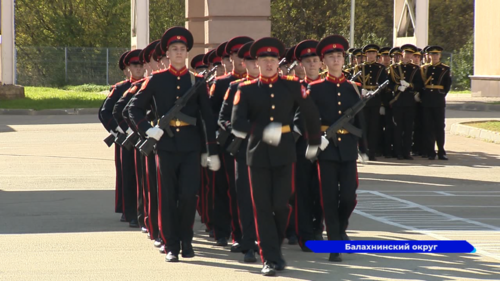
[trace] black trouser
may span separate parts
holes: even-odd
[[[426,140],[425,138],[424,127],[424,123],[423,108],[421,104],[422,103],[416,103],[415,109],[414,128],[413,139],[412,152],[417,155],[426,154],[425,147]]]
[[[249,167],[251,180],[250,185],[255,218],[256,230],[262,262],[268,261],[278,263],[282,258],[281,246],[284,239],[290,213],[289,199],[292,193],[292,188],[293,164],[289,164],[283,166],[268,168],[257,167],[253,166]]]
[[[214,173],[215,179],[214,178],[213,195],[213,214],[212,223],[214,231],[215,239],[225,238],[228,239],[231,233],[231,219],[230,208],[229,185],[229,176],[227,172],[226,165],[222,153],[219,153],[219,157],[221,162],[221,166],[219,170]]]
[[[374,157],[376,152],[378,148],[379,134],[380,130],[379,126],[380,116],[380,107],[374,106],[370,106],[363,109],[366,122],[367,134],[368,148],[369,156]]]
[[[315,227],[313,223],[317,211],[315,209],[316,194],[315,189],[318,189],[317,185],[314,185],[317,175],[316,164],[305,158],[304,155],[304,151],[300,150],[297,153],[297,157],[295,177],[295,206],[294,204],[295,212],[295,225],[300,245],[304,246],[306,241],[311,240],[315,240]],[[316,224],[316,228],[321,227]],[[299,140],[300,142],[305,140]]]
[[[206,229],[213,230],[213,216],[214,202],[213,200],[214,196],[215,176],[215,172],[211,171],[206,167],[201,167],[201,188],[199,193],[200,195],[200,202],[199,207],[201,210],[202,222],[206,225]]]
[[[129,151],[124,148],[121,148],[121,161],[122,175],[123,195],[124,213],[127,220],[137,219],[137,194],[136,175],[135,170],[134,151],[132,150]]]
[[[356,176],[357,170],[355,161],[340,162],[330,161],[318,161],[319,177],[321,195],[323,210],[327,232],[328,240],[342,240],[342,234],[346,229],[348,224],[348,220],[356,205],[356,188],[357,190]]]
[[[146,157],[145,162],[145,169],[146,173],[145,180],[148,192],[148,219],[147,221],[149,225],[148,228],[150,234],[150,238],[153,240],[160,238],[159,232],[158,215],[158,195],[157,176],[155,156],[151,155]]]
[[[409,107],[393,107],[393,116],[395,124],[394,133],[394,145],[395,151],[398,156],[409,156],[412,144],[413,124],[415,117],[415,109],[414,105]]]
[[[115,183],[115,213],[124,213],[123,194],[122,178],[121,161],[121,149],[119,145],[115,144],[114,146],[115,154],[115,159],[114,157],[115,163],[116,176]]]
[[[233,243],[240,242],[242,237],[242,233],[240,225],[238,209],[238,202],[236,193],[235,172],[235,160],[233,156],[228,153],[225,150],[222,154],[222,159],[226,172],[228,183],[228,189],[227,194],[229,201],[229,210],[231,219],[232,241]]]
[[[446,152],[444,148],[445,138],[445,107],[425,107],[424,111],[426,138],[426,151],[429,157],[436,155],[435,146],[436,142],[438,150],[438,155],[441,156],[446,155]]]
[[[289,201],[290,209],[291,207],[290,219],[289,219],[285,235],[287,239],[289,239],[295,235],[296,236],[298,236],[296,227],[295,214],[296,213],[295,206],[295,192],[291,194],[291,197]]]
[[[147,206],[147,200],[144,195],[144,163],[142,155],[138,149],[133,148],[134,152],[135,171],[136,175],[136,189],[137,195],[136,193],[137,201],[137,217],[140,227],[145,227],[146,223],[145,221],[147,217],[147,213],[145,211],[145,206]]]
[[[236,161],[235,176],[237,203],[239,211],[239,218],[241,227],[242,235],[240,246],[243,252],[250,250],[255,248],[256,234],[255,227],[254,214],[251,197],[250,183],[246,155],[246,150],[242,150],[237,154]]]
[[[200,173],[198,172],[200,167],[200,151],[182,152],[175,152],[160,150],[157,153],[157,163],[159,174],[157,175],[158,185],[160,233],[166,245],[165,250],[177,255],[180,250],[180,243],[191,243],[193,236],[193,228],[196,212],[197,194],[200,184]]]
[[[395,128],[394,122],[393,109],[389,107],[385,107],[385,113],[384,118],[385,122],[384,137],[384,155],[387,156],[392,156],[395,152],[393,147],[394,143],[394,126]]]
[[[379,115],[379,137],[378,141],[377,154],[385,154],[385,134],[384,129],[386,126],[386,124],[385,115]],[[387,111],[387,109],[384,110]]]

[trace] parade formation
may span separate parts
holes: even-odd
[[[421,49],[411,44],[395,47],[378,46],[372,43],[356,49],[341,35],[328,36],[319,41],[307,39],[287,48],[280,40],[271,37],[255,38],[240,36],[232,38],[204,54],[191,54],[190,70],[185,62],[193,45],[193,37],[190,31],[182,27],[172,27],[145,48],[128,51],[121,56],[118,64],[127,79],[112,86],[99,111],[99,118],[109,136],[104,140],[110,147],[114,145],[116,174],[115,199],[115,213],[122,213],[121,220],[141,229],[163,253],[167,262],[196,257],[192,244],[194,223],[197,211],[216,247],[231,244],[230,251],[243,253],[243,262],[257,262],[259,256],[263,264],[262,275],[271,276],[286,268],[286,261],[281,249],[284,240],[308,253],[307,241],[322,240],[326,229],[326,240],[349,240],[347,232],[350,217],[356,206],[356,191],[359,185],[357,161],[377,161],[377,157],[411,160],[415,157],[448,160],[445,149],[445,98],[451,87],[450,67],[440,62],[442,47],[429,45]],[[342,262],[341,253],[330,253],[328,259],[332,262]]]

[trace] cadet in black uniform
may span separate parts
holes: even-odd
[[[196,210],[196,197],[200,184],[200,133],[199,128],[181,120],[172,120],[170,127],[175,136],[163,135],[163,130],[148,123],[146,113],[150,105],[154,101],[158,116],[164,116],[174,105],[175,101],[187,92],[192,86],[196,79],[200,79],[189,72],[185,64],[186,57],[193,44],[192,34],[186,29],[182,27],[173,27],[166,31],[160,42],[161,48],[165,51],[170,61],[170,67],[166,70],[155,73],[144,82],[141,89],[130,101],[129,116],[141,133],[157,140],[156,149],[159,195],[160,232],[166,244],[165,249],[167,253],[166,262],[177,262],[182,243],[182,255],[185,259],[195,256],[192,246],[193,228]],[[213,118],[210,106],[206,87],[201,87],[197,93],[191,98],[183,109],[181,113],[197,118],[197,123]],[[206,131],[209,156],[208,161],[210,169],[215,170],[219,169],[220,165],[215,142],[215,125],[211,122],[204,122]]]
[[[220,57],[221,57],[221,61],[222,65],[223,66],[225,71],[224,72],[225,74],[229,73],[233,71],[233,66],[230,60],[229,54],[226,51],[226,46],[228,42],[226,41],[218,46],[215,51],[217,56]]]
[[[337,145],[322,138],[322,150],[319,154],[318,159],[319,180],[324,217],[329,240],[341,240],[346,239],[344,234],[348,224],[348,219],[355,207],[356,203],[357,173],[356,161],[358,157],[358,138],[344,129],[337,131]],[[360,91],[355,83],[346,79],[342,72],[345,55],[344,51],[348,49],[348,42],[343,36],[333,35],[325,38],[318,43],[317,49],[328,70],[327,78],[309,84],[308,89],[310,98],[315,102],[320,114],[322,131],[324,131],[342,116],[345,111],[355,105],[361,98]],[[351,122],[355,127],[362,128],[363,119],[361,111]],[[331,253],[329,259],[331,261],[341,261],[340,253]]]
[[[393,118],[395,126],[394,131],[394,149],[399,160],[405,159],[410,160],[414,160],[410,153],[412,142],[413,124],[415,116],[415,96],[422,88],[423,84],[420,67],[410,62],[414,53],[417,49],[413,44],[406,44],[401,47],[403,54],[403,58],[401,63],[391,65],[389,72],[390,78],[390,88],[394,91],[394,96],[390,102],[393,110]]]
[[[240,149],[235,157],[235,182],[238,210],[242,233],[242,237],[238,247],[232,247],[231,251],[239,251],[245,254],[244,258],[244,262],[255,262],[256,240],[255,224],[252,203],[250,199],[251,195],[246,154],[246,149]],[[249,41],[240,47],[237,54],[240,59],[242,59],[247,71],[247,77],[231,82],[229,88],[224,97],[224,101],[219,116],[218,125],[226,134],[231,132],[231,117],[233,106],[234,97],[240,83],[257,79],[259,75],[259,69],[254,58],[250,57],[250,47],[253,41]],[[245,147],[249,144],[247,138],[242,142],[241,147]],[[228,144],[232,139],[232,135],[227,140]]]
[[[209,66],[204,63],[203,59],[205,55],[206,54],[199,54],[192,58],[191,63],[191,67],[196,74],[198,74],[206,70],[207,70],[208,67]]]
[[[275,38],[265,37],[254,42],[250,49],[251,56],[256,58],[260,69],[260,75],[259,79],[243,82],[236,93],[233,101],[232,126],[232,134],[238,138],[244,139],[249,135],[249,141],[247,149],[247,164],[249,165],[252,201],[254,209],[258,242],[264,267],[261,272],[265,275],[275,275],[275,270],[281,270],[285,268],[285,262],[281,252],[281,245],[284,238],[290,214],[288,202],[293,191],[293,164],[296,160],[295,149],[295,140],[291,133],[290,125],[294,112],[294,108],[298,103],[305,118],[308,134],[311,154],[316,154],[320,143],[319,117],[313,103],[308,97],[305,89],[295,77],[278,77],[279,58],[284,52],[285,48],[282,42]]]
[[[430,59],[430,63],[422,66],[421,73],[425,84],[421,97],[423,109],[425,136],[425,150],[429,160],[434,160],[436,156],[435,143],[437,144],[438,150],[437,154],[439,160],[448,160],[444,147],[445,139],[445,112],[446,102],[445,98],[450,89],[452,81],[451,76],[450,67],[440,62],[442,47],[438,46],[429,46],[427,49]]]
[[[425,135],[424,128],[424,121],[423,110],[421,101],[420,97],[423,89],[421,89],[416,95],[415,114],[413,136],[413,142],[411,151],[413,156],[421,156],[427,158],[426,152],[424,152],[425,141],[424,136]],[[417,47],[417,51],[413,55],[412,62],[416,65],[420,67],[422,66],[422,49],[418,48]]]
[[[374,44],[365,45],[362,50],[367,56],[367,61],[356,67],[354,72],[363,71],[356,81],[357,82],[361,83],[363,97],[369,92],[375,90],[388,79],[386,70],[384,66],[376,62],[376,57],[380,47]],[[379,124],[381,111],[383,106],[381,95],[376,95],[369,101],[363,109],[367,127],[368,155],[370,161],[376,161],[375,155],[377,151],[380,134],[380,128]]]

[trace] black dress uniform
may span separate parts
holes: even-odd
[[[244,262],[255,262],[255,254],[254,256],[256,238],[255,225],[252,203],[250,199],[251,195],[246,156],[246,149],[240,149],[235,157],[235,181],[237,204],[242,234],[241,240],[239,242],[239,251],[245,253]],[[247,77],[231,82],[227,91],[224,97],[224,101],[219,116],[218,125],[226,133],[231,133],[232,126],[231,123],[231,116],[233,108],[234,97],[238,89],[239,84],[246,81],[251,81],[257,78],[247,75]],[[239,48],[238,52],[238,56],[246,60],[253,60],[249,51],[253,41],[249,41]],[[224,148],[234,139],[232,135],[227,139],[226,144],[221,144]],[[241,147],[246,147],[248,144],[248,138],[242,142]]]
[[[413,124],[415,116],[415,94],[422,88],[423,84],[420,69],[420,67],[410,62],[406,63],[392,64],[389,71],[390,79],[390,86],[393,91],[394,96],[390,102],[389,102],[393,110],[393,121],[395,125],[394,130],[394,149],[398,159],[413,159],[410,154],[412,142]],[[402,50],[406,52],[415,52],[416,48],[414,45],[408,44],[402,46]],[[404,80],[411,85],[402,92],[399,89],[401,80]]]
[[[232,241],[235,246],[240,243],[242,235],[241,228],[239,222],[235,183],[235,173],[234,158],[224,148],[229,144],[219,144],[222,149],[219,150],[222,162],[221,169],[216,173],[214,205],[214,233],[217,240],[217,245],[223,246],[227,245],[227,237],[232,233]],[[223,76],[216,78],[215,82],[210,89],[210,100],[214,117],[214,122],[217,123],[225,95],[231,82],[245,77],[247,73],[236,73],[233,68],[233,71]],[[218,55],[231,54],[238,51],[243,44],[253,40],[249,37],[243,36],[233,38],[217,48]],[[224,52],[220,48],[225,48]]]
[[[423,109],[421,101],[417,99],[415,110],[414,128],[413,133],[413,142],[411,150],[412,151],[412,155],[417,156],[427,156],[424,150],[425,144],[424,134],[425,136],[424,127],[424,122]],[[421,58],[422,56],[422,49],[418,48],[417,47],[417,51],[414,53],[414,57],[418,56]],[[417,93],[418,97],[422,95],[423,88]],[[413,62],[421,68],[421,59],[420,63]]]
[[[450,67],[440,62],[435,64],[427,64],[421,67],[421,72],[425,85],[421,97],[423,109],[425,138],[425,151],[430,160],[435,159],[436,154],[435,147],[435,143],[437,144],[439,160],[447,160],[446,153],[444,148],[445,138],[445,111],[446,103],[445,98],[450,89],[452,81],[451,76]],[[427,50],[430,54],[435,53],[441,53],[442,48],[438,46],[429,46]]]
[[[208,68],[208,67],[203,60],[205,54],[199,54],[192,58],[192,59],[190,64],[192,69],[198,74],[198,73],[202,72]]]
[[[200,132],[197,126],[191,125],[180,120],[172,120],[170,127],[175,136],[163,135],[156,144],[157,176],[159,191],[160,234],[165,242],[166,261],[178,261],[178,255],[182,247],[182,257],[194,257],[194,252],[192,248],[193,228],[196,210],[197,194],[200,184]],[[153,101],[155,104],[158,115],[162,116],[172,108],[176,100],[183,95],[192,87],[194,78],[201,79],[201,77],[194,77],[186,68],[176,69],[171,66],[167,69],[156,73],[144,82],[141,89],[130,101],[129,113],[130,117],[141,133],[147,135],[151,125],[147,120],[146,112]],[[201,87],[197,93],[188,101],[185,107],[181,110],[184,114],[197,118],[197,124],[201,124],[202,120],[211,120],[213,116],[211,111],[206,87]],[[189,52],[193,43],[192,33],[181,27],[173,27],[166,31],[161,40],[161,49],[166,50],[172,43],[182,43],[186,45]],[[216,155],[215,136],[215,127],[212,122],[205,122],[208,149],[209,155]]]
[[[380,134],[380,127],[379,123],[380,119],[380,107],[383,106],[381,95],[376,95],[368,101],[363,110],[366,122],[367,130],[368,154],[370,160],[374,161],[376,160],[375,155],[377,151]],[[362,73],[355,82],[361,83],[363,89],[367,91],[374,91],[383,83],[388,79],[387,73],[383,65],[374,61],[375,62],[366,62],[356,67],[354,73],[361,71]],[[370,52],[379,52],[380,47],[374,44],[368,44],[362,48],[363,53]]]
[[[232,133],[238,137],[249,135],[247,150],[247,163],[249,167],[251,193],[255,216],[257,237],[262,260],[265,264],[262,272],[266,275],[275,275],[275,269],[283,269],[285,264],[281,251],[281,244],[285,236],[285,232],[290,214],[289,199],[293,191],[293,164],[296,160],[295,149],[295,141],[290,128],[294,107],[298,104],[304,114],[309,137],[309,144],[320,146],[319,117],[314,106],[303,87],[295,77],[279,77],[277,73],[272,77],[262,77],[258,79],[240,84],[233,101],[232,126]],[[250,48],[251,57],[273,57],[277,59],[283,54],[285,47],[278,39],[267,37],[255,41]],[[269,144],[263,140],[265,128],[272,123],[276,125],[281,123],[281,138],[279,144]]]
[[[298,238],[299,245],[303,251],[311,251],[304,245],[307,241],[316,239],[323,232],[322,217],[322,212],[319,193],[316,164],[305,157],[308,142],[307,135],[303,133],[305,130],[300,118],[295,118],[294,123],[294,130],[298,136],[296,147],[297,156],[295,182],[295,199],[293,207],[294,211],[294,224]],[[313,56],[318,56],[316,48],[318,41],[314,40],[304,40],[297,45],[295,49],[295,57],[300,61],[305,58]],[[300,83],[306,88],[311,82],[318,81],[322,78],[317,76],[315,80],[306,76]]]

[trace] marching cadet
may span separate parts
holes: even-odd
[[[124,134],[126,133],[115,120],[113,114],[113,109],[116,103],[125,92],[130,88],[131,84],[142,78],[143,74],[143,68],[139,58],[139,54],[141,50],[132,50],[123,59],[124,64],[127,68],[130,74],[130,79],[116,86],[110,93],[102,105],[100,112],[100,118],[107,130],[111,133],[116,135],[117,133]],[[125,215],[125,220],[129,222],[129,227],[140,227],[137,220],[136,183],[134,168],[135,169],[133,154],[120,146],[120,153],[122,193],[123,214]]]
[[[130,101],[129,114],[132,121],[141,133],[156,140],[157,173],[159,190],[159,209],[160,231],[162,237],[165,242],[166,262],[177,262],[179,253],[182,245],[182,257],[189,258],[195,255],[192,245],[194,220],[196,211],[196,197],[200,184],[200,133],[198,127],[177,119],[171,121],[170,126],[174,136],[163,136],[164,131],[158,127],[153,127],[147,121],[146,112],[154,99],[158,116],[162,116],[172,109],[176,100],[184,95],[200,77],[195,76],[188,71],[185,64],[187,53],[193,46],[193,35],[186,29],[182,27],[174,27],[167,30],[161,38],[160,47],[169,56],[170,64],[168,70],[157,72],[146,80],[139,91]],[[213,116],[205,87],[200,87],[196,93],[181,110],[183,114],[196,118],[198,122],[202,123],[201,119],[210,120]],[[220,162],[215,144],[215,125],[211,122],[205,122],[208,152],[208,163],[210,170],[217,170],[220,166]]]
[[[356,161],[358,157],[358,137],[341,128],[337,133],[337,144],[328,141],[322,136],[322,150],[317,157],[317,161],[321,200],[328,238],[330,240],[349,240],[345,232],[348,225],[348,220],[356,204],[357,172]],[[318,43],[317,50],[328,70],[327,78],[309,84],[308,88],[309,96],[315,103],[318,109],[321,121],[321,130],[325,131],[341,117],[345,111],[353,106],[362,98],[357,84],[346,79],[342,72],[344,61],[345,52],[348,48],[348,41],[340,35],[333,35],[325,38]],[[350,121],[354,126],[362,128],[363,115],[362,111]],[[330,261],[338,262],[342,261],[340,253],[331,253],[329,257]]]
[[[390,55],[392,59],[392,64],[396,64],[401,62],[402,56],[402,51],[400,47],[393,47],[390,51]]]
[[[284,70],[283,75],[289,75],[296,76],[300,79],[298,80],[304,79],[305,75],[305,74],[302,69],[297,70],[301,73],[296,73],[296,67],[290,70],[292,71],[288,72],[288,70],[297,59],[295,58],[294,51],[296,46],[291,46],[293,47],[288,48],[285,55],[286,63],[286,70]]]
[[[231,247],[232,251],[238,251],[239,242],[241,241],[241,229],[239,224],[235,184],[234,158],[225,150],[226,143],[219,143],[221,148],[220,153],[220,157],[222,160],[222,168],[219,172],[215,174],[214,221],[214,227],[215,237],[217,241],[215,245],[222,246],[226,246],[228,237],[232,234],[233,246]],[[229,54],[232,65],[231,67],[232,71],[223,76],[217,77],[214,84],[210,87],[210,100],[215,119],[217,123],[225,95],[231,82],[246,77],[246,69],[241,60],[237,57],[237,52],[242,45],[254,39],[246,36],[239,36],[221,44],[217,49],[217,53],[222,55]]]
[[[244,262],[256,262],[255,253],[258,249],[256,246],[256,239],[255,224],[252,203],[250,199],[251,195],[248,172],[246,153],[245,149],[240,149],[235,156],[235,182],[238,210],[242,233],[242,237],[238,247],[232,247],[230,251],[241,251],[244,255]],[[223,104],[219,116],[218,124],[227,134],[231,133],[231,117],[233,106],[234,97],[240,83],[257,79],[259,75],[259,69],[254,58],[250,57],[250,47],[254,41],[249,41],[240,47],[237,54],[239,58],[243,60],[243,64],[246,68],[247,76],[241,79],[231,82],[225,95]],[[240,147],[246,147],[249,139],[245,139]]]
[[[358,48],[355,48],[352,53],[354,58],[355,58],[355,62],[354,67],[361,65],[364,61],[364,59],[362,49]],[[353,72],[353,76],[355,73],[356,72]]]
[[[386,114],[391,114],[391,110],[387,103],[391,99],[390,95],[391,93],[386,88],[380,95],[381,100],[383,108],[380,109],[380,117],[379,136],[380,134],[379,143],[379,151],[382,152],[384,156],[392,154],[389,152],[393,137],[392,125],[392,114],[390,119],[386,121]],[[385,68],[386,73],[391,63],[391,59],[390,54],[391,47],[381,47],[379,51],[380,58],[380,62]],[[387,136],[391,139],[386,140]],[[388,142],[389,149],[386,143],[386,142]]]
[[[294,121],[294,134],[298,135],[296,147],[297,157],[295,183],[296,188],[295,195],[294,215],[295,225],[299,245],[304,252],[312,251],[304,245],[308,240],[322,240],[317,238],[321,235],[323,230],[321,205],[317,180],[317,173],[316,164],[307,159],[305,155],[307,148],[307,138],[303,134],[304,126],[297,117]],[[297,45],[295,49],[295,56],[300,63],[297,69],[302,68],[306,74],[305,79],[301,81],[302,85],[307,88],[308,84],[321,80],[319,69],[321,62],[316,47],[319,41],[313,40],[304,40]]]
[[[206,70],[207,70],[208,67],[209,66],[204,63],[203,59],[205,55],[206,54],[199,54],[192,58],[191,63],[191,67],[195,74],[198,74]]]
[[[420,98],[421,94],[421,91],[416,94],[415,118],[414,120],[413,141],[411,152],[413,156],[421,156],[427,158],[427,156],[424,152],[424,133],[425,135],[424,129],[423,122],[424,124],[423,117],[423,110]],[[421,68],[422,62],[422,49],[418,48],[417,47],[417,51],[413,55],[412,62]]]
[[[444,64],[440,61],[443,48],[439,46],[429,46],[426,51],[428,52],[430,59],[430,63],[423,66],[421,70],[424,86],[421,97],[423,109],[424,122],[424,126],[426,133],[425,138],[426,142],[425,149],[429,160],[434,160],[436,156],[435,143],[437,144],[438,150],[437,154],[439,160],[448,160],[444,147],[445,139],[445,109],[446,103],[445,98],[450,89],[452,81],[450,67]]]
[[[364,97],[368,92],[376,90],[378,87],[388,79],[386,70],[384,66],[376,62],[376,58],[380,47],[374,44],[369,44],[363,47],[362,52],[367,56],[367,61],[356,67],[354,73],[361,71],[362,73],[357,80],[362,86],[362,93]],[[363,110],[366,122],[367,128],[368,156],[370,161],[376,161],[375,155],[377,151],[379,138],[380,127],[379,126],[380,116],[385,109],[384,109],[380,95],[377,95],[370,99],[367,103]]]
[[[225,67],[222,63],[222,57],[217,55],[216,49],[213,50],[209,52],[208,58],[209,64],[213,66],[213,67],[217,66],[215,77],[219,77],[225,75],[226,73]],[[215,80],[216,79],[212,80],[212,84],[208,85],[211,86],[214,82],[215,84]]]
[[[226,42],[228,41],[224,42],[217,47],[215,51],[218,57],[221,57],[221,61],[223,66],[225,70],[224,74],[226,74],[232,72],[233,68],[232,69],[232,64],[230,60],[229,55],[230,54],[226,53],[225,48],[228,42]]]
[[[423,64],[426,65],[424,64],[428,64],[430,63],[430,59],[428,51],[427,51],[430,46],[427,46],[422,50],[423,54]]]
[[[257,236],[262,260],[264,264],[261,272],[266,276],[276,275],[276,270],[283,270],[286,264],[281,251],[281,245],[284,238],[290,214],[289,200],[293,190],[294,163],[296,159],[295,150],[295,140],[291,133],[291,117],[294,112],[294,108],[297,104],[305,118],[306,126],[310,144],[309,151],[311,155],[316,154],[320,144],[319,117],[311,100],[297,78],[290,76],[281,78],[278,74],[279,58],[284,54],[285,48],[282,42],[275,38],[265,37],[254,42],[250,48],[250,55],[257,59],[257,63],[260,69],[260,75],[259,79],[243,82],[236,93],[233,102],[233,111],[231,121],[233,135],[237,138],[244,139],[249,136],[247,151],[247,163],[249,167],[251,194],[255,217]]]
[[[166,55],[165,51],[161,49],[161,44],[157,44],[157,45],[155,48],[155,53],[159,62],[159,69],[163,70],[168,68],[169,66],[169,59]]]
[[[403,55],[401,63],[391,65],[389,72],[390,78],[390,86],[395,95],[389,103],[393,107],[394,131],[394,147],[398,160],[403,160],[401,159],[414,160],[410,153],[412,142],[413,125],[415,114],[416,93],[422,89],[423,83],[420,68],[411,62],[414,53],[418,50],[413,44],[406,44],[401,47]]]
[[[391,59],[390,54],[391,47],[384,47],[380,48],[379,52],[381,59],[380,63],[386,67],[387,68],[389,67],[391,63]]]

